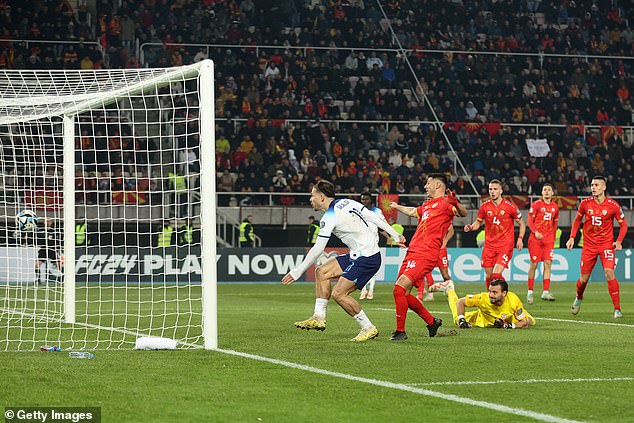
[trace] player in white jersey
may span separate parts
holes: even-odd
[[[388,222],[385,218],[381,209],[373,205],[373,198],[371,192],[366,191],[361,194],[360,198],[361,202],[365,207],[371,211],[376,214],[379,219]],[[376,280],[376,276],[372,276],[372,277],[363,288],[360,295],[359,299],[365,299],[372,300],[374,296],[374,288]],[[388,233],[380,229],[380,233],[389,241],[390,237]],[[379,239],[378,234],[378,228],[377,231],[377,243]]]
[[[353,292],[363,287],[381,266],[381,256],[378,244],[377,227],[386,231],[396,240],[401,247],[405,247],[405,239],[385,222],[380,220],[377,216],[357,201],[347,199],[335,200],[334,186],[331,182],[322,180],[313,187],[310,200],[313,210],[325,212],[320,222],[320,231],[317,241],[307,254],[302,263],[282,278],[282,283],[286,285],[293,283],[309,268],[323,251],[333,233],[349,248],[349,253],[332,259],[315,269],[316,296],[314,314],[307,320],[296,322],[295,327],[302,329],[326,330],[326,308],[330,296],[351,316],[357,321],[362,329],[352,341],[364,341],[378,337],[378,331],[365,314],[356,300],[349,295]],[[330,283],[333,279],[338,279],[333,289]]]

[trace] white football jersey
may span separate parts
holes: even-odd
[[[371,206],[373,207],[367,208],[371,211],[375,214],[376,214],[379,219],[389,225],[381,209],[375,206]],[[378,226],[377,228],[376,237],[378,243],[380,239],[378,230]]]
[[[331,234],[336,235],[350,250],[350,255],[353,259],[359,256],[371,256],[379,252],[377,226],[373,223],[369,222],[362,216],[362,212],[365,206],[356,201],[348,199],[339,199],[333,201],[330,206],[321,219],[319,237],[323,237],[330,238]]]

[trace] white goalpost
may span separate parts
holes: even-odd
[[[138,337],[154,336],[177,340],[179,348],[217,348],[215,143],[213,62],[206,60],[190,66],[161,69],[34,71],[0,70],[0,351],[35,351],[43,345],[56,345],[64,350],[133,348]],[[33,210],[39,219],[36,230],[20,230],[14,218],[22,210]]]

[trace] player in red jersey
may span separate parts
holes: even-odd
[[[447,243],[453,236],[455,232],[454,231],[453,226],[450,226],[447,233],[443,239],[443,242],[439,254],[439,259],[437,265],[443,279],[443,283],[452,282],[449,272],[449,265],[447,247]],[[422,301],[433,301],[433,291],[426,292],[425,286],[430,287],[435,283],[431,272],[424,276],[426,284],[420,284],[418,288],[417,298]]]
[[[426,322],[430,337],[435,336],[442,323],[441,319],[435,318],[411,292],[412,288],[425,283],[424,276],[428,273],[438,264],[439,252],[448,229],[452,224],[455,215],[466,216],[467,211],[464,206],[459,203],[454,192],[448,192],[445,176],[441,174],[430,174],[425,187],[429,200],[417,207],[408,207],[392,202],[391,207],[409,216],[418,218],[418,226],[410,242],[407,252],[400,269],[393,291],[396,309],[396,329],[392,334],[391,340],[400,341],[407,339],[405,325],[408,308],[413,310]]]
[[[523,239],[526,229],[526,225],[517,206],[502,197],[503,190],[501,180],[493,179],[489,184],[490,199],[482,204],[479,209],[477,219],[471,224],[465,225],[464,232],[477,231],[484,221],[485,227],[485,240],[482,255],[482,266],[485,272],[487,290],[492,279],[503,279],[502,272],[508,265],[512,257],[514,244],[520,252],[523,246]],[[517,221],[520,227],[517,241],[515,243],[514,226],[514,221]]]
[[[533,297],[534,279],[537,267],[542,260],[544,264],[543,275],[543,292],[541,296],[541,300],[554,301],[554,296],[549,293],[551,272],[551,267],[554,251],[554,246],[559,216],[559,207],[552,199],[554,192],[552,184],[546,182],[542,188],[542,198],[532,203],[528,216],[528,226],[531,231],[528,242],[528,248],[531,263],[528,272],[528,285],[527,300],[528,304],[533,304]]]
[[[570,237],[565,246],[570,250],[574,245],[574,239],[581,225],[581,221],[585,218],[583,229],[584,243],[582,248],[581,265],[581,275],[577,282],[576,297],[571,307],[571,311],[574,316],[579,312],[585,289],[591,273],[599,256],[603,266],[610,296],[614,307],[614,318],[622,318],[620,303],[619,285],[614,273],[615,261],[615,250],[621,250],[623,240],[627,231],[627,223],[620,205],[614,200],[605,196],[606,186],[606,179],[602,176],[595,176],[591,182],[591,190],[592,196],[581,201],[577,214],[573,222]],[[614,241],[614,232],[613,218],[619,223],[620,229],[616,241]]]

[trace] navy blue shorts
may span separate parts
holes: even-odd
[[[341,255],[336,258],[343,272],[342,276],[354,282],[358,289],[362,289],[366,284],[377,272],[380,268],[382,262],[381,259],[381,253],[379,252],[369,257],[361,256],[352,261],[350,254]]]

